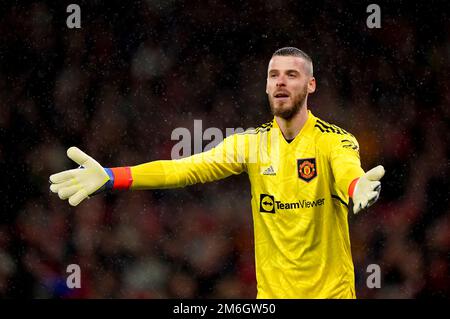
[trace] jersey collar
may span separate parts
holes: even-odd
[[[291,143],[288,143],[285,139],[281,131],[275,118],[274,116],[273,121],[273,128],[278,130],[279,134],[280,134],[282,139],[286,144],[291,145],[295,143],[304,137],[309,136],[312,132],[316,121],[316,117],[314,116],[310,110],[308,110],[308,116],[307,120],[304,125],[301,129],[300,131]]]

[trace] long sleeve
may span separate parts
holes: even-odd
[[[245,136],[236,134],[228,137],[220,144],[208,151],[177,160],[160,160],[134,166],[130,168],[133,181],[131,188],[135,190],[144,189],[152,189],[173,188],[182,187],[198,183],[203,183],[210,182],[222,179],[234,174],[239,174],[246,170],[246,160],[242,150],[244,149],[242,143]]]

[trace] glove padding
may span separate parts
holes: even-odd
[[[50,190],[54,193],[58,193],[58,195],[62,200],[69,199],[69,205],[76,206],[82,201],[100,189],[104,184],[110,180],[108,173],[105,170],[98,162],[76,147],[70,147],[67,151],[67,156],[81,166],[76,169],[67,170],[50,176]]]
[[[381,182],[379,181],[385,173],[384,167],[380,165],[366,172],[363,176],[360,177],[355,186],[352,199],[354,204],[353,209],[354,214],[356,214],[360,211],[370,206],[378,200],[380,194],[381,188]]]

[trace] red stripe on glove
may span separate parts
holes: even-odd
[[[117,167],[115,168],[111,168],[112,173],[113,172],[114,176],[114,180],[113,189],[121,190],[125,190],[129,189],[133,181],[131,173],[130,167]]]
[[[353,198],[353,194],[357,181],[358,183],[359,178],[357,178],[353,180],[350,184],[348,189],[348,193],[351,198]]]

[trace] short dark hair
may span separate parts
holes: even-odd
[[[293,47],[284,47],[277,50],[273,53],[272,57],[277,56],[293,56],[302,58],[310,63],[311,69],[310,67],[311,76],[313,73],[313,63],[311,57],[303,51],[297,48]]]

